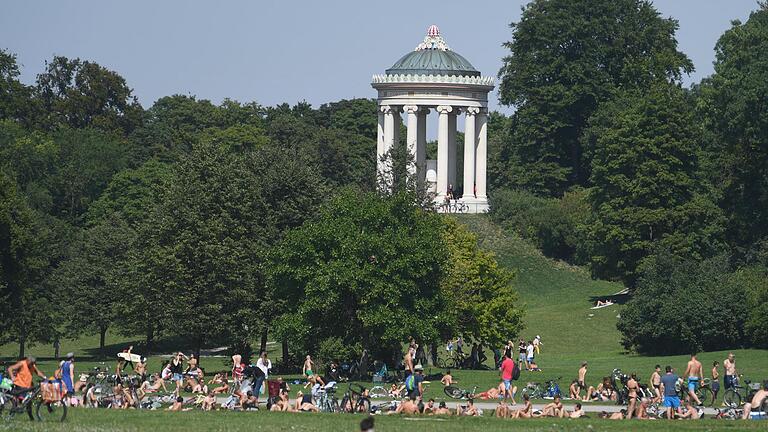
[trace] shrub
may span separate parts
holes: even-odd
[[[590,209],[586,199],[586,190],[578,189],[567,193],[561,199],[538,197],[528,192],[516,190],[501,190],[494,193],[490,202],[492,218],[506,228],[533,242],[546,256],[578,264],[585,262],[581,248],[584,244],[581,227],[585,224],[590,214]]]
[[[650,257],[632,298],[622,310],[617,326],[623,337],[622,342],[625,348],[646,354],[662,355],[689,353],[704,350],[726,349],[742,345],[744,341],[744,326],[748,308],[744,301],[744,289],[729,268],[727,257],[722,256],[702,261],[683,259],[665,250]]]

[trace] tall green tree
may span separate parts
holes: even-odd
[[[594,186],[589,193],[594,219],[587,228],[593,271],[600,277],[621,280],[633,287],[643,263],[656,247],[663,246],[684,257],[703,258],[713,253],[721,240],[722,226],[722,215],[698,176],[697,143],[697,129],[693,122],[692,111],[679,87],[662,81],[656,84],[645,94],[631,93],[613,103],[605,105],[593,119],[589,133],[595,137],[595,145],[591,179]]]
[[[411,335],[425,343],[438,342],[441,335],[449,325],[443,312],[448,304],[439,284],[448,258],[442,234],[443,225],[438,215],[420,210],[408,194],[396,194],[388,198],[346,190],[326,205],[315,219],[288,233],[274,254],[270,271],[276,298],[281,300],[280,309],[285,312],[277,321],[277,333],[300,352],[314,352],[326,341],[340,339],[344,345],[365,347],[377,358],[392,360],[399,358],[402,343]]]
[[[571,185],[588,185],[592,154],[584,148],[583,137],[589,119],[601,104],[614,98],[618,91],[647,88],[655,80],[678,82],[682,74],[694,70],[691,61],[678,50],[675,35],[678,25],[676,20],[663,18],[649,0],[534,0],[524,7],[520,21],[512,24],[512,40],[504,44],[510,51],[500,72],[500,101],[516,108],[512,121],[512,138],[506,145],[511,146],[510,176],[514,183],[506,186],[524,187],[538,193],[560,195]]]
[[[32,96],[33,92],[31,87],[25,85],[19,81],[20,70],[17,61],[16,55],[0,48],[0,120],[9,119],[26,124],[31,120],[33,108],[32,103]]]
[[[722,194],[721,205],[728,217],[727,232],[731,245],[743,252],[762,239],[768,238],[768,113],[768,58],[768,4],[760,3],[759,9],[753,12],[746,22],[734,21],[731,28],[720,37],[716,46],[715,74],[703,82],[700,88],[699,109],[708,131],[713,135],[707,154],[713,159],[712,170],[713,183],[721,186]]]
[[[0,343],[16,342],[19,346],[19,356],[23,358],[27,346],[31,343],[49,340],[52,333],[55,320],[57,299],[51,290],[46,289],[45,280],[50,265],[49,252],[46,245],[50,238],[50,233],[38,214],[29,208],[12,178],[0,170]]]
[[[66,125],[75,128],[91,127],[107,131],[118,131],[124,134],[128,134],[141,124],[143,109],[122,76],[93,62],[67,58],[62,56],[55,56],[51,61],[46,63],[46,70],[38,76],[36,92],[44,115],[40,120],[42,127],[53,129],[60,125]]]

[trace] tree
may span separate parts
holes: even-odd
[[[675,20],[662,18],[649,0],[535,0],[524,7],[520,22],[512,24],[514,38],[505,44],[510,51],[500,72],[500,99],[503,104],[516,106],[512,121],[510,177],[514,182],[511,186],[524,187],[536,193],[560,195],[571,185],[588,186],[591,156],[583,147],[582,138],[589,119],[602,103],[613,99],[617,92],[645,88],[655,81],[678,82],[682,74],[694,70],[691,61],[677,49],[675,34],[678,24]]]
[[[107,69],[93,62],[67,58],[62,56],[55,56],[51,61],[46,63],[46,70],[37,77],[37,93],[44,116],[41,120],[42,126],[51,130],[60,125],[65,125],[75,128],[91,127],[107,131],[118,131],[123,134],[128,134],[141,124],[143,109],[123,78],[115,72]]]
[[[118,213],[113,213],[108,217],[100,220],[93,226],[84,231],[79,241],[74,245],[71,257],[58,268],[54,276],[54,281],[61,296],[66,297],[67,314],[70,318],[68,325],[69,335],[75,335],[95,331],[99,334],[99,353],[105,357],[105,343],[107,330],[122,321],[121,310],[124,298],[132,296],[132,291],[126,289],[119,276],[119,270],[134,240],[135,234],[125,221],[120,218]]]
[[[448,247],[449,255],[441,288],[445,297],[449,300],[449,306],[442,312],[450,316],[444,320],[453,324],[452,333],[442,335],[446,339],[456,334],[462,334],[493,347],[502,346],[513,335],[519,334],[525,327],[523,320],[525,308],[511,284],[514,274],[500,267],[491,253],[481,250],[477,244],[477,237],[454,219],[444,219],[445,226],[443,230],[444,242]]]
[[[344,100],[321,105],[317,111],[317,123],[324,127],[341,130],[368,138],[370,140],[376,140],[377,126],[377,113],[378,105],[375,99],[368,99],[356,98],[358,99]]]
[[[19,356],[23,358],[27,345],[33,342],[49,340],[54,328],[57,302],[53,292],[46,289],[45,280],[49,266],[49,252],[46,247],[51,234],[37,214],[28,207],[12,178],[0,170],[0,313],[0,343],[15,342],[19,344]]]
[[[19,81],[18,79],[20,72],[17,62],[16,55],[0,48],[0,120],[7,119],[26,124],[29,121],[32,114],[32,89]]]
[[[751,14],[747,22],[734,21],[731,28],[720,37],[716,46],[715,74],[702,82],[700,89],[699,111],[708,131],[714,136],[707,152],[713,159],[711,175],[714,183],[721,186],[722,198],[720,203],[728,218],[727,235],[729,242],[742,253],[753,244],[768,237],[768,118],[766,101],[768,97],[768,62],[764,54],[768,51],[768,4],[762,2],[759,9]]]
[[[284,311],[277,321],[277,333],[303,352],[315,352],[326,340],[339,339],[347,346],[358,345],[367,349],[377,358],[390,361],[399,357],[402,343],[411,335],[425,343],[437,342],[450,324],[443,319],[446,302],[440,283],[447,257],[445,244],[442,236],[443,226],[438,215],[420,210],[408,194],[403,193],[384,198],[375,194],[345,190],[323,207],[319,215],[299,228],[288,232],[271,260],[270,279],[275,292],[274,297],[281,300],[279,311]]]
[[[664,246],[683,256],[697,258],[709,256],[718,249],[722,228],[721,212],[713,203],[707,190],[697,177],[698,169],[696,134],[691,112],[680,88],[662,81],[652,87],[647,94],[630,94],[602,108],[592,121],[589,133],[596,138],[591,179],[594,186],[589,193],[594,219],[587,228],[592,267],[595,274],[604,278],[619,279],[634,287],[644,261],[659,244]]]
[[[667,355],[699,352],[703,350],[710,351],[738,347],[744,342],[744,322],[747,315],[747,305],[744,301],[744,289],[734,277],[728,264],[728,257],[721,256],[705,260],[683,259],[668,250],[660,249],[647,263],[634,295],[621,311],[617,327],[622,334],[622,342],[625,348],[649,355]]]

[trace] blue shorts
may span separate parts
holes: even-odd
[[[688,380],[688,388],[689,392],[695,392],[696,389],[698,385],[699,379],[698,377],[689,377]]]
[[[663,406],[668,408],[672,408],[676,409],[680,407],[680,400],[678,396],[665,396],[663,402]]]
[[[503,380],[504,386],[505,386],[505,390],[509,391],[511,387],[511,380]]]
[[[182,381],[183,379],[183,378],[182,374],[178,373],[174,373],[172,377],[172,380],[175,381]]]
[[[532,356],[528,357],[527,356],[527,360],[529,363],[533,361],[534,359],[534,357]]]
[[[518,358],[520,362],[524,362],[526,359],[526,355],[524,353],[520,353]]]

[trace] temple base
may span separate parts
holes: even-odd
[[[443,199],[438,199],[436,198],[434,202],[437,213],[477,214],[487,213],[489,210],[489,206],[487,198],[463,198],[452,200],[448,203]]]

